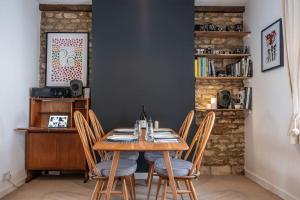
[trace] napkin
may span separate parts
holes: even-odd
[[[108,136],[106,139],[110,141],[133,141],[138,140],[138,136],[126,135],[110,135],[112,136]]]

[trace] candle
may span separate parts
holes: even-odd
[[[157,129],[159,128],[159,123],[156,119],[154,123],[154,128]]]
[[[211,104],[216,104],[217,103],[217,99],[215,98],[211,98]]]
[[[217,98],[211,98],[211,109],[217,109]]]

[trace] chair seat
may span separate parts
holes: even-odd
[[[171,159],[171,163],[173,171],[174,176],[176,177],[181,176],[185,176],[189,175],[189,173],[193,165],[191,162],[183,160],[175,159]],[[154,164],[154,169],[159,175],[163,175],[167,176],[167,170],[163,159],[161,158],[160,158],[156,160]]]
[[[116,171],[116,177],[129,176],[136,172],[137,166],[137,165],[136,161],[127,159],[120,159],[118,163],[118,167]],[[102,176],[107,177],[110,175],[111,171],[112,160],[106,160],[108,161],[104,161],[97,164],[96,166]]]
[[[134,160],[134,161],[138,160],[139,156],[139,152],[133,151],[122,151],[120,154],[120,159],[125,159]],[[107,155],[109,159],[112,159],[113,155],[114,152],[108,152]]]
[[[144,155],[145,160],[152,162],[155,162],[157,159],[162,158],[163,158],[163,152],[161,151],[147,151],[149,152],[145,152]],[[170,157],[174,157],[176,153],[175,151],[170,151],[169,153]]]

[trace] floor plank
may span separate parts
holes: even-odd
[[[85,184],[82,180],[83,179],[66,177],[40,177],[24,185],[14,192],[3,198],[3,200],[22,200],[26,199],[35,200],[88,200],[90,199],[95,182],[91,181]],[[212,200],[280,200],[280,198],[256,184],[250,180],[243,176],[201,176],[199,180],[193,182],[194,183],[199,199]],[[146,199],[146,184],[144,180],[136,180],[136,187],[137,199],[143,200]],[[151,199],[154,199],[155,193],[156,185],[153,185],[151,195]],[[168,199],[172,199],[172,195],[168,194]],[[122,199],[117,196],[111,199]],[[157,180],[156,178],[153,183],[156,184]]]

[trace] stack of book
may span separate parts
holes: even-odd
[[[198,57],[198,58],[194,60],[194,69],[195,77],[197,78],[214,77],[216,76],[216,73],[214,60],[209,59],[205,57]]]
[[[249,58],[244,58],[240,61],[236,63],[230,64],[226,66],[226,74],[227,76],[236,77],[252,77],[253,75],[253,64],[250,58],[248,57]]]

